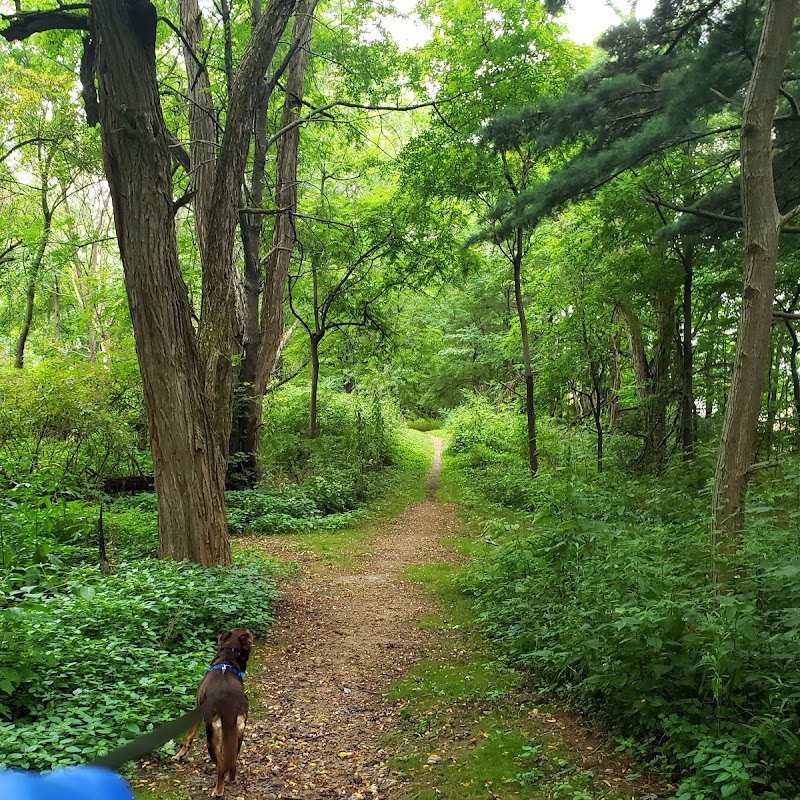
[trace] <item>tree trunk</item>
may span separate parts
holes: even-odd
[[[275,198],[276,214],[274,223],[272,245],[266,269],[261,317],[261,338],[256,375],[256,393],[259,399],[263,398],[272,371],[275,365],[283,332],[283,308],[285,288],[293,249],[296,238],[295,219],[297,208],[297,160],[300,126],[296,126],[281,136],[278,141]],[[310,0],[301,0],[297,7],[294,36],[301,40],[287,71],[285,97],[280,129],[286,128],[298,119],[302,105],[305,72],[310,52],[310,40],[312,23],[311,10],[313,6]]]
[[[774,436],[778,407],[778,397],[781,355],[780,348],[775,337],[771,337],[771,351],[769,362],[767,381],[767,414],[764,435],[764,460],[768,460],[772,454]]]
[[[311,385],[310,411],[309,422],[309,438],[313,439],[317,438],[319,434],[318,421],[318,394],[319,372],[319,343],[322,337],[316,333],[311,335],[310,340]]]
[[[666,440],[666,400],[665,387],[669,371],[669,349],[673,331],[673,310],[671,301],[662,300],[655,304],[655,312],[657,320],[657,335],[652,364],[648,363],[641,326],[637,317],[631,308],[624,306],[618,307],[626,327],[640,406],[645,440],[644,450],[641,457],[643,461],[657,461],[663,458]]]
[[[208,224],[214,235],[208,237],[202,275],[202,302],[198,340],[203,362],[207,402],[211,419],[220,439],[219,447],[226,462],[230,435],[234,376],[232,365],[239,325],[236,312],[238,302],[237,277],[234,262],[234,248],[239,217],[238,212],[258,89],[270,64],[281,35],[295,4],[295,0],[270,0],[265,12],[256,25],[242,56],[233,81],[225,128],[218,155]]]
[[[637,387],[637,393],[641,401],[647,397],[647,388],[650,382],[650,369],[646,355],[641,326],[638,318],[629,306],[617,306],[624,321],[630,350],[633,369]]]
[[[791,340],[790,361],[790,367],[793,390],[793,396],[795,408],[795,424],[800,426],[800,373],[798,370],[798,351],[800,351],[800,342],[791,320],[784,320]]]
[[[87,276],[89,286],[84,296],[83,308],[87,313],[87,341],[89,349],[89,360],[93,362],[96,360],[97,350],[97,340],[95,324],[95,311],[91,296],[94,291],[94,285],[99,266],[100,252],[100,246],[98,242],[93,242],[90,253],[90,258]]]
[[[197,352],[188,293],[179,267],[173,213],[170,151],[159,100],[154,53],[156,13],[150,2],[132,6],[122,0],[97,0],[93,5],[103,151],[143,386],[153,460],[158,507],[159,555],[179,560],[187,559],[206,565],[229,563],[230,555],[224,506],[224,460],[220,454],[212,418],[206,412],[202,369]]]
[[[198,60],[202,50],[203,34],[202,15],[197,0],[177,0],[183,44],[184,60],[188,85],[188,108],[190,143],[190,185],[193,192],[194,224],[201,261],[206,254],[210,212],[215,173],[217,128],[209,77],[205,65]]]
[[[231,455],[228,473],[228,485],[234,488],[243,488],[255,485],[260,476],[257,457],[262,406],[255,391],[256,369],[260,342],[259,305],[261,293],[261,243],[263,218],[261,214],[241,214],[240,225],[244,262],[242,284],[243,294],[242,353],[234,399],[232,424],[229,450]],[[258,209],[263,206],[267,147],[267,122],[269,96],[266,85],[263,81],[259,87],[254,113],[253,161],[248,205]],[[257,24],[261,14],[260,0],[254,0],[252,7],[253,26]]]
[[[26,294],[26,301],[23,322],[17,342],[15,356],[15,366],[18,370],[24,367],[24,353],[32,322],[36,289],[40,270],[49,241],[52,227],[53,210],[48,203],[48,190],[50,157],[47,158],[47,167],[43,173],[40,199],[43,216],[43,224],[42,235],[29,273]]]
[[[619,336],[615,333],[612,338],[613,360],[612,374],[611,393],[609,400],[609,430],[613,432],[618,427],[620,414],[619,394],[621,387],[621,355],[619,343]]]
[[[744,272],[743,291],[730,393],[726,407],[713,491],[713,541],[716,556],[724,560],[735,556],[744,518],[744,499],[751,463],[769,351],[780,230],[784,221],[777,206],[772,167],[772,128],[783,72],[792,41],[798,0],[769,0],[766,7],[760,43],[744,106],[741,133],[741,190],[744,227]],[[726,566],[716,561],[717,578],[726,577]]]
[[[719,316],[719,308],[715,305],[712,310],[709,322],[708,327],[711,332],[705,362],[705,417],[708,418],[712,416],[714,409],[715,394],[714,367],[715,346],[714,333],[717,329],[717,325]]]
[[[666,427],[667,395],[669,380],[670,355],[674,332],[675,312],[673,298],[662,297],[657,300],[654,307],[657,322],[656,329],[656,341],[651,366],[651,383],[648,389],[649,398],[646,447],[645,458],[657,462],[661,461],[665,458],[667,436]]]
[[[87,337],[87,344],[89,352],[88,361],[95,362],[97,353],[97,329],[100,316],[92,300],[92,296],[95,289],[100,257],[100,245],[96,240],[91,246],[89,261],[85,269],[76,256],[71,266],[70,275],[74,293],[77,302],[86,319]]]
[[[61,341],[61,318],[60,295],[60,289],[57,275],[54,279],[53,295],[54,311],[54,341],[56,345],[60,345]]]
[[[535,476],[538,471],[538,458],[534,393],[534,379],[531,356],[529,335],[521,286],[521,269],[523,257],[523,228],[516,228],[515,247],[513,255],[514,290],[517,312],[520,324],[526,393],[527,447],[530,472]]]
[[[683,460],[687,461],[692,459],[693,455],[694,439],[693,435],[695,414],[693,380],[693,364],[694,348],[692,338],[692,299],[693,277],[693,247],[687,247],[682,254],[684,271],[682,309],[683,322],[682,327],[680,430]]]
[[[231,453],[236,455],[231,476],[237,484],[252,484],[258,477],[257,457],[263,397],[280,348],[283,331],[282,309],[285,285],[294,237],[294,217],[297,205],[296,177],[299,125],[278,139],[275,203],[279,210],[273,231],[273,248],[267,266],[261,324],[258,309],[261,285],[260,257],[262,214],[243,214],[241,225],[245,264],[244,273],[244,315],[243,352],[239,372],[231,439]],[[304,77],[310,50],[312,3],[302,0],[297,5],[292,41],[299,43],[287,69],[285,97],[281,128],[298,118],[303,93]],[[255,113],[255,137],[250,203],[253,208],[261,208],[263,204],[265,167],[267,151],[267,127],[268,95],[263,85],[260,90]],[[254,6],[254,22],[260,14],[257,2]]]

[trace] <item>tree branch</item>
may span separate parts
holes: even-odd
[[[52,138],[38,137],[34,137],[29,139],[23,140],[10,147],[7,151],[0,156],[0,163],[1,163],[20,148],[29,144],[46,142],[51,144],[57,142],[57,140]]]
[[[89,30],[88,15],[73,14],[63,10],[51,10],[47,11],[21,12],[9,15],[2,15],[2,19],[9,21],[9,26],[0,33],[8,42],[24,40],[34,34],[51,30]],[[88,8],[88,6],[77,5],[63,7],[66,8]]]
[[[795,229],[791,229],[785,224],[788,222],[800,213],[800,205],[797,205],[784,214],[780,218],[780,224],[782,232],[791,232]]]
[[[792,94],[782,87],[779,91],[782,96],[789,102],[792,112],[792,116],[795,117],[800,118],[800,107],[799,109],[797,101]]]
[[[679,205],[655,196],[649,196],[644,198],[655,205],[665,207],[680,213],[686,213],[706,218],[720,222],[742,226],[744,221],[741,218],[712,212],[697,208],[692,208]],[[795,234],[800,233],[800,228],[785,225],[781,228],[783,233],[791,233]],[[800,206],[796,207],[781,218],[788,220],[800,212]]]

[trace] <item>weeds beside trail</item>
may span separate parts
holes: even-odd
[[[417,497],[392,521],[375,524],[368,530],[302,536],[242,538],[240,547],[299,562],[299,574],[285,585],[272,635],[257,646],[248,676],[251,716],[242,753],[240,783],[228,788],[228,797],[267,800],[278,798],[452,798],[521,797],[608,798],[643,793],[641,782],[576,719],[552,711],[524,686],[518,673],[499,665],[470,632],[471,615],[453,580],[475,540],[461,536],[455,505],[435,500],[440,442],[434,438],[437,455],[425,482],[418,471],[413,484]],[[203,748],[196,743],[187,762],[179,766],[157,760],[142,764],[135,782],[138,798],[179,800],[206,796],[211,773]],[[428,436],[413,434],[420,446],[428,444]],[[392,502],[385,503],[383,514],[396,510]]]

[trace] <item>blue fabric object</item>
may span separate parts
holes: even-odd
[[[211,666],[206,670],[206,674],[212,671],[231,672],[236,675],[241,682],[244,683],[244,673],[234,666],[229,664],[216,664]]]
[[[127,783],[120,776],[105,768],[86,766],[76,766],[45,773],[24,772],[12,770],[0,771],[0,800],[133,800],[133,794]]]

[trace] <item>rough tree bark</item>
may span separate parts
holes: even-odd
[[[196,345],[187,290],[179,266],[172,205],[171,157],[158,94],[154,57],[155,11],[149,3],[134,7],[123,0],[100,0],[93,5],[100,114],[105,170],[109,184],[143,387],[153,459],[158,503],[160,555],[207,564],[227,563],[230,559],[215,432],[204,402],[203,372]]]
[[[736,553],[744,518],[744,499],[751,464],[769,351],[780,230],[797,210],[782,215],[776,201],[772,164],[772,129],[783,73],[794,35],[793,31],[799,0],[769,0],[766,7],[760,42],[744,106],[741,131],[741,191],[744,226],[744,274],[742,304],[738,327],[731,389],[726,407],[714,481],[712,538],[716,557],[716,576],[721,579],[727,576],[727,563]]]
[[[203,292],[199,333],[195,338],[187,289],[179,268],[174,224],[169,137],[162,115],[155,72],[155,8],[146,0],[98,0],[92,5],[105,169],[109,184],[143,384],[154,465],[159,515],[159,551],[162,556],[196,561],[207,566],[230,561],[224,505],[224,487],[231,408],[235,313],[233,250],[240,188],[246,159],[249,132],[258,81],[263,77],[293,6],[293,0],[273,0],[246,47],[232,90],[227,123],[220,148],[209,202],[206,231],[214,230],[214,236],[205,236],[201,252]]]

